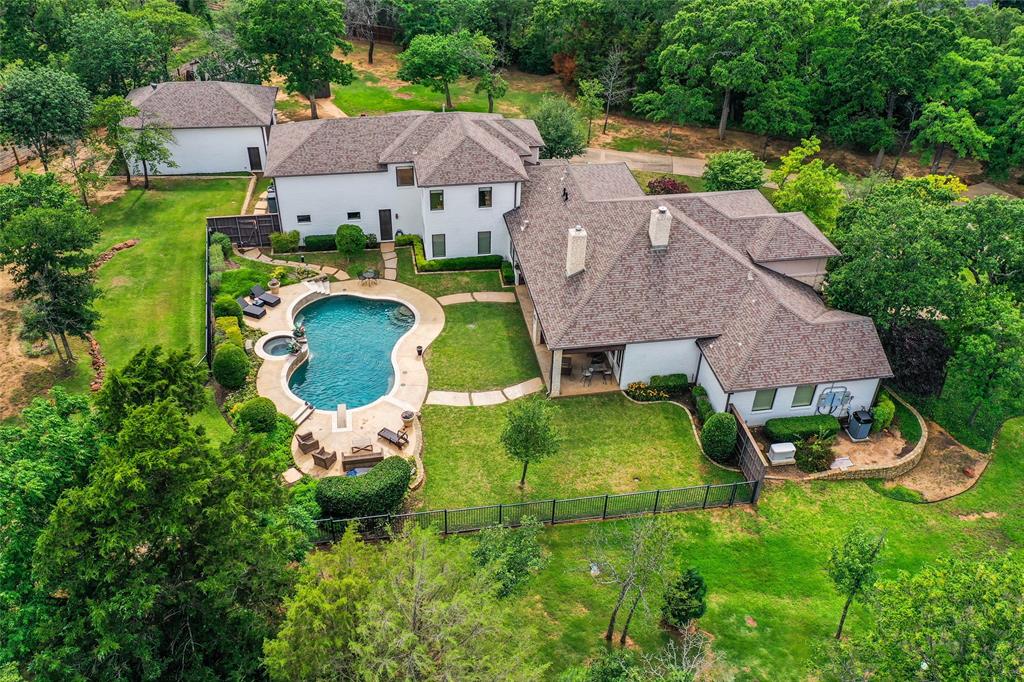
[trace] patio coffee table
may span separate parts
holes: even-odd
[[[352,454],[367,453],[373,453],[371,438],[367,436],[360,434],[358,435],[353,435],[351,449]]]

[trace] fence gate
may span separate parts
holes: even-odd
[[[207,217],[207,232],[219,232],[227,235],[233,243],[241,247],[265,247],[270,246],[270,234],[281,231],[280,214],[274,213],[266,214],[225,216]]]

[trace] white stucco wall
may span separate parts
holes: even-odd
[[[879,383],[878,378],[852,381],[827,383],[817,385],[811,406],[792,408],[793,397],[796,387],[792,386],[778,388],[772,410],[754,412],[752,408],[755,391],[738,392],[733,394],[731,400],[743,416],[748,425],[757,426],[772,418],[812,415],[817,413],[816,407],[818,398],[822,392],[834,388],[844,388],[854,395],[849,406],[849,412],[870,408]]]
[[[763,263],[765,267],[819,289],[823,283],[827,267],[827,258],[809,258],[767,263]]]
[[[690,339],[632,344],[627,345],[624,352],[619,384],[623,389],[630,383],[638,381],[649,382],[651,376],[668,374],[685,373],[690,381],[693,381],[699,357],[699,352],[695,340]]]
[[[700,362],[700,369],[697,379],[694,383],[699,384],[705,388],[708,394],[708,398],[715,410],[720,412],[725,410],[727,399],[727,395],[706,360]]]
[[[422,208],[424,220],[423,238],[427,259],[438,257],[432,252],[432,234],[445,234],[446,257],[478,256],[477,232],[491,231],[491,254],[501,255],[508,259],[510,252],[510,241],[503,217],[504,213],[516,207],[516,183],[482,183],[478,185],[468,185],[422,188]],[[444,211],[431,211],[429,204],[429,194],[431,190],[444,190]],[[478,208],[478,191],[480,187],[492,187],[492,206],[488,208]]]
[[[235,128],[176,129],[172,131],[173,138],[167,146],[177,167],[156,166],[149,169],[151,175],[167,174],[172,175],[234,172],[247,172],[251,171],[247,147],[257,147],[260,151],[262,167],[266,167],[266,145],[264,128],[258,127]],[[132,173],[141,174],[141,162],[134,161]]]
[[[381,172],[288,177],[274,178],[283,230],[298,230],[302,236],[334,234],[339,224],[350,223],[360,226],[365,233],[380,235],[378,210],[389,208],[392,212],[392,230],[396,235],[399,230],[406,234],[423,234],[421,190],[414,186],[398,187],[395,174],[396,165]],[[298,223],[298,215],[309,215],[311,223]],[[362,216],[357,220],[347,219],[348,212],[358,212]]]

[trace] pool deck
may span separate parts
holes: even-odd
[[[342,455],[350,453],[353,437],[359,434],[371,438],[375,449],[382,449],[385,455],[400,455],[417,463],[416,485],[422,480],[424,470],[419,455],[422,448],[422,431],[418,418],[409,429],[409,443],[402,451],[376,437],[383,427],[396,431],[403,426],[401,412],[409,410],[418,414],[428,394],[428,375],[421,357],[417,355],[416,346],[427,348],[443,330],[445,318],[442,306],[426,293],[396,281],[378,280],[372,284],[348,280],[339,282],[301,283],[282,287],[278,293],[282,300],[278,306],[269,309],[262,319],[244,318],[247,325],[268,333],[291,332],[295,310],[308,303],[335,294],[349,294],[378,299],[393,299],[405,304],[416,312],[417,323],[398,343],[392,357],[397,365],[396,384],[391,393],[369,405],[346,411],[344,422],[339,424],[337,411],[316,410],[298,424],[298,433],[311,432],[325,449],[337,453],[338,460],[329,470],[315,466],[311,455],[301,453],[293,439],[292,452],[296,470],[316,478],[343,475]],[[302,415],[304,404],[287,389],[287,380],[297,359],[289,355],[265,359],[257,375],[257,389],[259,394],[272,400],[280,412],[294,419]]]

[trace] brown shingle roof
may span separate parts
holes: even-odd
[[[240,83],[215,81],[172,81],[133,89],[126,98],[149,117],[155,118],[165,125],[173,129],[266,126],[271,125],[278,88]],[[138,126],[139,122],[137,116],[124,119],[124,124],[129,127]]]
[[[806,224],[777,213],[758,191],[645,197],[624,164],[581,165],[546,165],[530,168],[521,206],[505,216],[549,346],[565,349],[684,338],[717,339],[702,344],[726,391],[891,375],[871,320],[826,308],[811,288],[755,264],[747,250],[785,256],[785,244],[794,244],[800,254],[809,250]],[[567,230],[578,223],[588,231],[586,270],[570,278],[564,277]],[[667,251],[652,251],[648,235],[650,210],[665,204],[673,218]],[[568,191],[569,201],[563,201],[562,188]]]
[[[417,185],[430,186],[520,181],[527,179],[523,158],[531,155],[531,147],[543,146],[543,142],[532,121],[507,120],[496,114],[403,112],[395,115],[311,121],[279,126],[272,135],[267,168],[267,176],[290,176],[381,171],[390,163],[411,163],[415,166]]]

